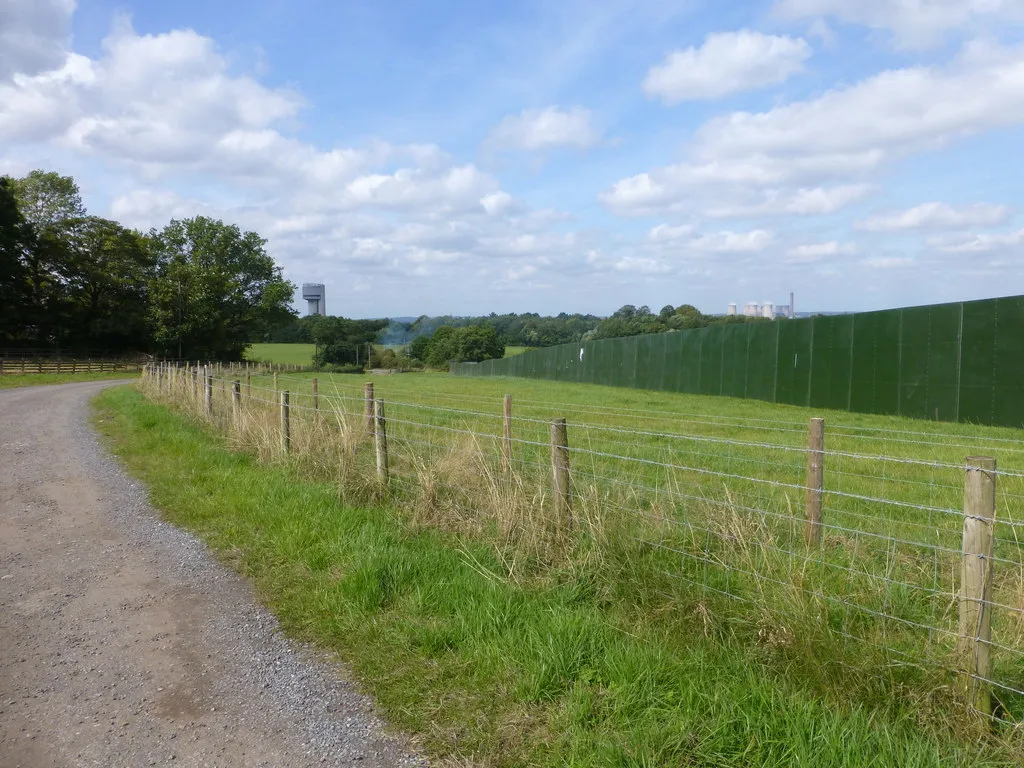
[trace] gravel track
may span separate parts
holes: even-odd
[[[369,699],[344,679],[344,669],[283,638],[274,617],[256,603],[248,582],[219,565],[198,539],[158,519],[144,492],[101,447],[88,424],[90,398],[113,381],[0,390],[0,768],[64,766],[367,766],[426,765],[401,737],[385,733]]]

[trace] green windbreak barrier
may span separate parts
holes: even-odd
[[[1015,427],[1024,427],[1024,296],[802,319],[729,324],[688,331],[585,342],[535,350],[503,360],[452,364],[452,374],[463,376],[513,376],[756,399],[805,406]]]

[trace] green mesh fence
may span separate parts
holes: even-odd
[[[781,403],[863,412],[1016,427],[1024,426],[1024,296],[842,315],[717,326],[697,330],[569,344],[532,351],[503,360],[452,364],[452,374],[463,376],[512,376],[758,399]]]

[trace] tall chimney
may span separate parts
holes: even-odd
[[[795,317],[794,294],[792,290],[790,293],[789,311],[789,315],[790,319],[796,318]]]

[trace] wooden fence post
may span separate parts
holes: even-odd
[[[280,392],[280,416],[282,444],[283,450],[285,454],[289,454],[291,450],[289,393],[287,390]]]
[[[241,413],[241,399],[240,380],[236,379],[233,382],[232,396],[233,408],[233,418],[237,426]]]
[[[251,373],[246,373],[246,395],[247,399],[251,399],[251,391],[252,387],[251,382]]]
[[[512,468],[512,398],[511,394],[505,394],[503,402],[503,429],[502,452],[502,468],[504,472],[510,472]]]
[[[823,488],[824,454],[824,418],[811,418],[809,426],[806,477],[806,521],[805,538],[808,545],[820,545],[822,538],[822,510]]]
[[[386,423],[384,409],[384,404],[382,400],[373,400],[373,417],[375,422],[374,439],[376,454],[376,462],[378,479],[382,486],[386,488],[389,481],[388,452],[386,430]]]
[[[551,452],[551,461],[553,473],[553,495],[557,522],[560,526],[564,522],[568,530],[572,528],[571,493],[570,466],[568,443],[567,424],[564,418],[552,420],[550,430]]]
[[[277,370],[273,374],[273,387],[276,394],[279,390],[279,376]]]
[[[364,407],[368,434],[372,436],[374,433],[375,418],[374,413],[374,384],[372,382],[364,384]]]
[[[313,408],[318,411],[319,408],[318,380],[317,377],[312,377],[312,394]]]
[[[965,465],[963,551],[959,603],[959,649],[963,665],[968,706],[987,716],[993,711],[989,683],[991,676],[991,604],[993,571],[994,525],[996,502],[996,462],[993,457],[966,457]]]
[[[204,372],[205,413],[209,417],[213,415],[213,378],[207,366]]]

